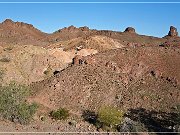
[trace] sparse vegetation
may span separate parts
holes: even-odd
[[[103,124],[101,125],[114,128],[118,125],[121,124],[122,120],[123,122],[123,117],[124,113],[116,108],[115,107],[105,106],[103,108],[102,106],[98,112],[98,120]]]
[[[51,112],[50,115],[53,119],[58,120],[64,120],[68,118],[70,114],[69,115],[69,110],[68,110],[64,108],[59,108],[59,109]]]
[[[89,122],[91,124],[95,125],[98,129],[101,128],[106,131],[116,131],[118,130],[118,126],[123,122],[123,118],[124,114],[123,112],[114,107],[106,106],[104,106],[100,108],[97,114],[95,112],[88,110],[84,111],[82,115],[82,117],[83,117],[85,121]]]
[[[27,124],[32,118],[32,117],[35,113],[38,107],[39,106],[35,103],[34,103],[30,105],[26,103],[21,103],[23,104],[19,104],[17,107],[19,108],[17,108],[18,112],[19,117],[18,115],[18,121],[22,124]]]
[[[5,118],[14,122],[18,122],[22,124],[26,124],[29,123],[37,109],[37,104],[33,103],[34,104],[29,104],[25,102],[25,98],[29,95],[30,95],[30,89],[26,86],[17,84],[13,82],[12,81],[9,85],[5,86],[1,86],[0,89],[0,115],[4,118]]]

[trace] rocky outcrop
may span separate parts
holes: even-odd
[[[90,30],[87,26],[81,27],[78,28],[72,25],[71,26],[63,28],[57,31],[58,32],[68,32],[81,31],[89,31]]]
[[[73,64],[76,65],[87,64],[92,65],[96,63],[95,57],[94,59],[92,56],[87,56],[87,57],[80,55],[76,55],[73,59]]]
[[[82,31],[89,31],[90,29],[86,26],[82,27],[80,27],[78,28]]]
[[[136,33],[134,28],[132,27],[127,27],[124,32],[132,33]]]
[[[76,55],[73,59],[73,64],[76,65],[82,64],[83,60],[82,61],[83,57],[84,56],[78,55]]]
[[[173,27],[175,26],[170,26],[170,30],[168,34],[168,36],[173,37],[177,37],[178,35],[177,28]]]
[[[35,29],[33,25],[27,23],[21,22],[14,22],[14,21],[10,19],[7,19],[3,22],[2,23],[3,25],[12,26],[16,27],[14,26],[19,27],[23,27]]]
[[[12,25],[14,23],[11,19],[7,19],[3,22],[1,23],[4,25]]]

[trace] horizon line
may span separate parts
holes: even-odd
[[[124,2],[126,1],[120,2],[99,2],[101,1],[93,2],[88,1],[86,2],[79,2],[81,1],[73,2],[68,1],[70,2],[54,2],[56,1],[48,2],[39,2],[41,1],[37,2],[39,1],[35,2],[31,1],[23,2],[18,1],[16,2],[7,2],[3,1],[5,2],[0,2],[0,4],[180,4],[180,0],[179,2],[172,2],[174,1],[170,2],[150,2],[152,1],[146,2],[138,2],[140,1],[134,2]]]
[[[10,18],[5,18],[7,19],[3,19],[3,21],[0,21],[0,25],[1,24],[7,20],[10,20],[14,23],[18,23],[16,22],[28,24],[33,26],[35,29],[39,30],[44,33],[48,34],[52,34],[56,32],[65,28],[71,27],[72,26],[78,29],[82,27],[88,27],[90,31],[91,30],[104,31],[120,32],[125,32],[122,30],[114,29],[104,28],[106,29],[101,29],[93,27],[91,27],[87,25],[78,26],[73,24],[60,27],[55,30],[51,31],[46,31],[37,27],[37,26],[31,23],[24,21],[14,21],[14,20]],[[160,36],[161,35],[154,35],[142,33],[138,33],[136,30],[136,34],[141,35],[159,38],[162,38],[168,34],[164,35],[164,34]],[[124,30],[129,27],[131,27],[135,29],[135,30],[137,29],[133,26],[126,26]],[[169,27],[173,26],[174,25],[169,25]],[[176,26],[173,27],[177,28]]]

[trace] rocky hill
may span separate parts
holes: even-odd
[[[57,48],[59,47],[64,49],[65,51],[70,50],[74,50],[89,49],[93,49],[98,51],[99,52],[105,51],[106,50],[120,48],[124,47],[124,45],[122,45],[121,41],[107,37],[108,36],[90,36],[86,37],[82,37],[74,38],[70,40],[64,41],[60,41],[55,43],[48,46],[47,48]]]
[[[146,130],[137,130],[140,131],[163,131],[167,132],[176,130],[179,122],[180,110],[178,115],[178,108],[180,104],[180,40],[177,29],[172,26],[166,36],[161,38],[143,35],[138,34],[133,27],[128,27],[123,32],[104,30],[96,30],[85,27],[76,28],[75,26],[66,27],[50,34],[44,33],[29,24],[21,22],[15,22],[8,19],[0,24],[0,90],[6,93],[0,97],[1,102],[0,107],[4,107],[4,103],[9,103],[3,97],[10,97],[14,98],[14,95],[7,96],[6,91],[3,91],[10,82],[14,81],[18,84],[24,84],[31,88],[31,95],[27,97],[21,109],[25,109],[24,113],[26,114],[29,108],[25,105],[35,102],[39,107],[33,118],[34,121],[25,126],[17,126],[18,117],[16,118],[14,113],[10,118],[14,123],[2,119],[0,122],[0,131],[6,131],[4,125],[8,125],[9,131],[73,131],[85,131],[111,131],[111,125],[107,130],[97,126],[99,123],[92,125],[92,120],[94,122],[101,107],[105,106],[109,106],[117,108],[123,111],[123,124],[128,125],[127,121],[134,126],[132,123],[137,122],[145,126]],[[62,121],[56,121],[50,117],[51,111],[60,108],[68,109],[71,115],[69,119]],[[88,116],[88,121],[84,116],[84,112],[88,112],[94,116]],[[3,109],[0,108],[0,114]],[[13,101],[8,107],[15,102]],[[43,117],[47,118],[46,122]]]
[[[90,29],[86,26],[77,28],[78,27],[72,26],[66,27],[57,31],[53,33],[49,33],[49,34],[42,32],[34,27],[33,25],[21,22],[15,22],[9,19],[6,19],[5,21],[0,24],[0,45],[13,44],[27,45],[29,44],[43,46],[47,46],[53,44],[58,44],[65,41],[70,42],[75,39],[76,40],[82,40],[83,43],[85,47],[88,46],[89,42],[85,43],[83,42],[85,40],[89,40],[93,37],[98,37],[100,41],[101,40],[114,40],[120,43],[124,46],[156,46],[164,44],[168,42],[172,42],[172,38],[175,38],[176,42],[179,42],[179,39],[177,29],[171,25],[169,33],[164,38],[160,38],[149,36],[142,35],[138,34],[134,28],[130,27],[126,28],[124,32],[111,31],[107,30],[100,30]],[[81,42],[79,41],[78,44],[81,44]],[[101,44],[101,41],[100,42],[97,44]],[[102,41],[102,45],[104,44]]]
[[[104,104],[118,106],[127,109],[134,108],[143,107],[147,109],[151,109],[165,111],[170,111],[172,107],[180,102],[180,64],[178,60],[180,57],[180,49],[173,50],[175,49],[155,48],[152,47],[148,48],[136,48],[120,49],[107,51],[103,53],[99,53],[95,55],[82,58],[81,61],[85,61],[84,64],[76,64],[70,67],[51,78],[43,81],[34,85],[37,92],[33,100],[45,106],[55,108],[59,106],[67,107],[72,110],[77,111],[81,111],[87,109],[98,110],[98,106],[99,107]]]
[[[73,26],[69,26],[71,27],[66,27],[55,32],[50,36],[50,39],[55,42],[62,41],[66,40],[65,41],[80,37],[85,38],[89,37],[90,36],[96,36],[94,35],[101,36],[105,36],[113,39],[118,40],[124,45],[130,45],[134,44],[140,46],[155,46],[160,44],[166,41],[166,39],[158,38],[150,36],[140,35],[137,33],[136,33],[134,28],[130,27],[126,28],[124,32],[111,31],[107,30],[100,30],[90,29],[87,27],[86,26],[84,27],[77,28]]]
[[[47,39],[48,34],[42,32],[34,27],[33,25],[21,22],[15,22],[10,19],[6,19],[4,22],[0,23],[0,45],[16,44],[20,44],[22,45],[27,44],[42,45],[42,46],[48,43],[46,37]]]

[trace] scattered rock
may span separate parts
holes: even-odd
[[[108,61],[105,66],[110,68],[115,71],[119,73],[120,71],[119,67],[118,66],[115,62],[109,61]]]
[[[145,129],[144,125],[141,123],[136,122],[127,117],[125,117],[123,122],[118,128],[120,129],[117,129],[121,132],[147,132],[147,129]]]

